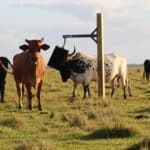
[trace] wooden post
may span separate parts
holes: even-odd
[[[105,73],[104,66],[104,46],[103,42],[104,44],[103,31],[103,15],[101,13],[97,13],[97,43],[98,41],[97,46],[97,57],[98,73],[98,97],[103,98],[104,100],[105,96],[105,75],[104,71]]]

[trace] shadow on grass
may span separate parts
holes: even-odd
[[[143,87],[138,87],[140,86],[136,87],[135,88],[141,91],[148,91],[147,90],[147,89]],[[143,92],[143,93],[144,93],[145,92]]]
[[[135,144],[125,150],[149,150],[150,148],[150,139],[144,139],[143,141],[137,144]]]
[[[146,89],[143,91],[143,93],[148,94],[150,94],[150,90]]]
[[[143,108],[145,109],[137,110],[136,113],[146,113],[146,112],[150,113],[150,108]]]
[[[107,129],[103,128],[105,129],[100,129],[93,132],[85,136],[81,137],[82,140],[91,140],[100,139],[115,138],[125,138],[133,136],[135,133],[134,131],[127,129],[117,129],[115,128],[111,129]]]

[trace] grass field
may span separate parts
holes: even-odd
[[[36,96],[33,99],[33,110],[29,111],[26,107],[26,98],[24,98],[24,105],[22,110],[18,110],[18,104],[15,84],[12,76],[8,74],[7,77],[5,99],[5,103],[0,103],[0,150],[73,150],[120,150],[131,149],[135,150],[142,149],[146,150],[150,149],[150,84],[146,83],[142,78],[143,71],[143,67],[129,67],[129,78],[131,79],[133,95],[132,97],[128,97],[127,100],[123,100],[122,89],[117,89],[114,99],[110,99],[110,93],[111,89],[107,87],[106,90],[106,100],[97,99],[97,85],[94,83],[91,84],[91,88],[92,98],[83,100],[82,98],[83,94],[82,87],[78,88],[77,98],[71,98],[72,90],[72,81],[68,81],[67,83],[63,83],[58,72],[52,69],[48,69],[45,78],[41,95],[42,95],[42,102],[43,110],[42,112],[38,111]],[[35,94],[34,88],[33,90],[34,96]]]

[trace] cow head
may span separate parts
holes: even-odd
[[[59,69],[62,81],[65,82],[69,79],[71,75],[71,71],[68,65],[70,63],[68,62],[67,62]]]
[[[44,44],[44,38],[43,38],[39,40],[29,40],[25,39],[25,42],[28,44],[21,45],[19,48],[24,51],[27,51],[31,56],[31,60],[33,63],[37,63],[38,59],[38,57],[37,57],[40,52],[41,48],[42,50],[46,50],[49,49],[50,46],[46,44]]]
[[[63,82],[65,82],[74,74],[75,76],[76,72],[78,74],[85,73],[85,71],[91,67],[91,65],[87,63],[83,60],[79,59],[71,59],[73,60],[69,60],[64,63],[64,65],[62,65],[62,66],[59,71],[60,71],[61,77]]]
[[[48,66],[52,67],[60,71],[61,77],[64,83],[65,82],[66,82],[69,77],[71,76],[71,72],[68,65],[70,64],[69,62],[71,57],[76,53],[76,52],[75,48],[74,51],[72,53],[68,53],[70,52],[62,47],[60,47],[56,46],[53,52],[49,61],[48,62]]]
[[[51,57],[48,62],[48,66],[52,67],[58,70],[60,70],[69,59],[75,54],[76,50],[74,49],[75,50],[71,53],[68,53],[70,52],[62,47],[60,47],[56,46],[51,56]]]

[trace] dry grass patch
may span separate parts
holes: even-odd
[[[34,145],[32,140],[22,140],[24,141],[19,141],[21,142],[17,144],[14,149],[17,150],[35,150]]]
[[[55,150],[55,146],[51,140],[43,140],[39,145],[39,150]]]
[[[63,114],[61,114],[60,118],[62,122],[66,122],[70,120],[69,119],[67,115]]]
[[[88,121],[87,117],[80,114],[76,114],[72,117],[73,118],[69,120],[69,125],[72,127],[78,127],[84,130],[88,129],[86,128],[88,125]]]
[[[30,139],[23,139],[25,140],[18,141],[15,147],[14,146],[14,150],[55,150],[55,146],[51,140],[47,140],[37,141],[35,142],[34,140]]]
[[[93,120],[97,118],[97,117],[96,113],[92,110],[91,111],[87,113],[88,120],[94,119]]]
[[[0,125],[7,127],[9,127],[13,129],[21,129],[22,128],[24,124],[24,120],[18,115],[14,114],[16,115],[13,114],[8,117],[0,121]]]

